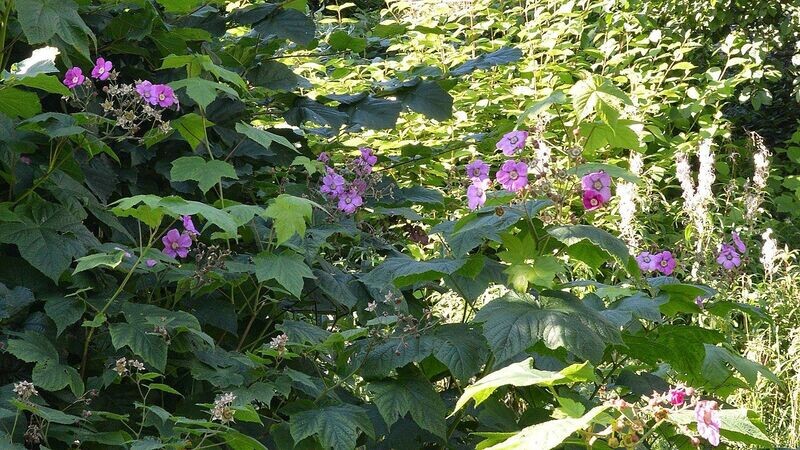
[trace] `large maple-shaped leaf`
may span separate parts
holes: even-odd
[[[21,28],[30,44],[44,43],[56,36],[64,42],[80,51],[89,60],[88,38],[95,39],[93,34],[78,13],[78,6],[71,0],[25,0],[15,3]]]
[[[410,413],[414,421],[422,428],[441,438],[445,438],[446,430],[446,409],[438,394],[429,381],[415,373],[403,373],[397,379],[387,380],[370,383],[368,389],[374,395],[373,400],[385,422],[390,427],[401,418]]]
[[[297,234],[302,237],[305,233],[307,220],[311,221],[312,215],[312,207],[315,203],[306,199],[285,194],[280,194],[274,201],[265,211],[263,215],[273,220],[273,227],[275,231],[277,239],[277,244],[282,244]]]
[[[356,448],[356,443],[361,431],[374,438],[374,432],[372,424],[365,410],[358,406],[347,404],[332,406],[314,409],[293,414],[290,419],[290,430],[293,439],[298,442],[310,436],[316,436],[324,449],[349,450]]]
[[[305,262],[303,256],[292,251],[287,250],[279,254],[270,254],[264,253],[254,257],[255,270],[255,274],[259,282],[263,282],[274,279],[289,292],[296,297],[300,297],[304,283],[303,278],[314,278],[312,271]]]
[[[220,182],[222,178],[228,178],[239,179],[233,166],[227,162],[219,160],[215,160],[207,161],[203,158],[198,156],[180,157],[172,162],[172,168],[170,172],[170,177],[172,181],[183,181],[192,180],[198,182],[198,186],[204,194],[212,187]]]
[[[525,428],[512,437],[496,445],[487,448],[489,450],[523,450],[527,449],[548,450],[558,446],[575,432],[586,428],[609,407],[602,405],[594,408],[579,418],[565,418],[543,422]]]
[[[75,217],[63,206],[49,203],[37,203],[29,207],[18,208],[15,212],[20,221],[0,224],[0,242],[17,245],[21,256],[37,269],[53,280],[57,282],[60,276],[71,264],[73,259],[85,255],[88,246],[99,245],[96,239],[81,223],[79,219]]]
[[[551,349],[562,347],[580,357],[595,362],[600,360],[607,345],[622,342],[618,329],[597,312],[583,304],[578,298],[562,292],[545,291],[545,295],[535,299],[532,295],[511,292],[486,304],[476,315],[475,321],[484,323],[484,334],[497,360],[502,362],[540,341]]]
[[[403,339],[392,337],[377,343],[366,341],[359,341],[353,363],[361,365],[361,375],[367,378],[386,376],[393,370],[412,362],[419,362],[431,355],[447,366],[451,373],[460,380],[466,380],[478,372],[486,360],[488,352],[484,339],[466,324],[445,324],[433,330],[421,334],[417,337],[407,337]]]

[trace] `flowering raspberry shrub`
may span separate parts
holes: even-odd
[[[773,445],[776,440],[736,396],[784,385],[760,360],[750,360],[731,329],[769,327],[764,311],[734,298],[755,267],[780,278],[779,233],[761,229],[758,213],[768,201],[769,152],[758,150],[752,179],[742,183],[741,207],[721,220],[713,211],[724,175],[715,165],[732,144],[721,112],[738,100],[735,91],[758,69],[759,47],[738,41],[722,43],[643,19],[638,6],[604,2],[478,2],[468,11],[409,10],[405,2],[356,13],[352,3],[319,7],[302,2],[84,1],[16,0],[0,5],[0,317],[0,448],[418,449],[423,448],[676,448]],[[766,243],[756,259],[756,243],[761,233]]]

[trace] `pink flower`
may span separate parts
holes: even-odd
[[[721,245],[720,251],[716,260],[719,264],[723,266],[726,270],[730,270],[741,265],[741,260],[740,256],[732,245],[725,243]]]
[[[733,242],[737,250],[741,253],[745,253],[746,251],[746,247],[744,243],[737,232],[733,231],[731,234]]]
[[[503,154],[510,157],[525,147],[528,136],[528,132],[526,131],[518,130],[507,133],[497,142],[496,147],[497,149],[502,150]]]
[[[19,161],[24,164],[29,165],[32,163],[32,159],[28,156],[26,155],[22,155],[19,157]]]
[[[582,201],[585,209],[591,211],[599,208],[604,205],[605,200],[602,194],[598,191],[591,189],[583,191]]]
[[[488,178],[483,180],[473,179],[473,184],[468,187],[467,190],[468,207],[472,210],[476,210],[485,204],[486,200],[486,191],[489,187],[491,182]]]
[[[318,155],[317,160],[324,163],[328,163],[330,161],[330,157],[328,153],[326,152],[322,152]]]
[[[96,64],[92,70],[91,75],[93,78],[101,80],[106,80],[109,76],[113,66],[111,62],[106,60],[101,57],[96,60]]]
[[[659,260],[655,269],[665,275],[671,275],[673,272],[677,264],[677,262],[669,251],[662,251],[660,254],[656,255],[659,259]]]
[[[332,168],[328,168],[328,172],[322,179],[323,184],[320,188],[321,192],[331,197],[336,198],[345,191],[345,179],[340,175],[335,172]]]
[[[192,243],[191,237],[186,233],[181,233],[176,229],[170,229],[162,239],[164,246],[163,253],[174,258],[178,257],[183,258],[187,256]]]
[[[467,177],[474,181],[477,180],[484,180],[488,178],[489,169],[489,165],[480,159],[477,159],[466,166]]]
[[[716,401],[702,400],[697,403],[695,410],[695,416],[697,423],[697,431],[703,438],[707,439],[710,444],[714,446],[719,445],[720,439],[720,421],[718,411],[719,407]]]
[[[176,97],[172,88],[166,85],[161,84],[157,84],[152,86],[152,90],[150,102],[152,104],[157,104],[162,107],[169,107],[178,102]]]
[[[154,267],[157,263],[157,261],[153,259],[147,259],[145,262],[146,266],[149,268],[150,268]]]
[[[668,391],[668,397],[670,402],[673,406],[677,406],[683,404],[685,400],[686,395],[686,391],[683,386],[679,386]]]
[[[695,298],[695,302],[697,306],[701,309],[705,308],[704,307],[704,299],[702,296],[698,296]]]
[[[78,67],[72,67],[65,73],[65,77],[62,83],[67,86],[69,89],[73,89],[78,86],[82,84],[85,80],[85,76],[82,74],[82,70]]]
[[[150,81],[145,80],[135,85],[136,90],[145,101],[152,104],[155,104],[152,99],[152,95],[153,85]]]
[[[605,171],[599,171],[586,174],[581,179],[581,183],[583,191],[593,190],[598,192],[602,195],[603,203],[608,202],[611,198],[611,178]]]
[[[659,263],[661,259],[660,255],[654,255],[648,252],[641,252],[636,258],[637,263],[640,269],[640,270],[648,272],[656,270]]]
[[[377,162],[377,156],[374,154],[372,149],[365,147],[360,147],[359,150],[361,154],[361,158],[364,163],[370,166],[374,166]]]
[[[199,234],[193,223],[191,215],[183,215],[181,218],[183,226],[185,230],[190,236]]]
[[[363,200],[359,193],[352,189],[350,189],[343,192],[339,197],[338,205],[338,209],[348,214],[352,214],[363,204]]]
[[[508,160],[503,163],[500,170],[496,174],[496,178],[503,188],[511,192],[518,192],[528,185],[528,170],[527,165],[523,162],[518,162],[514,160]]]

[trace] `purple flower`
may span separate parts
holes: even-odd
[[[731,270],[735,267],[741,266],[741,258],[732,244],[723,243],[717,258],[716,261],[721,265],[727,270]]]
[[[323,184],[320,188],[321,192],[331,197],[336,198],[344,192],[345,188],[345,179],[340,175],[335,172],[332,168],[328,168],[327,174],[322,179]]]
[[[528,185],[528,170],[527,165],[523,162],[518,162],[515,160],[508,160],[503,163],[500,170],[496,174],[496,178],[503,188],[511,192],[518,192]]]
[[[186,233],[181,233],[176,229],[170,229],[162,239],[164,246],[163,253],[174,258],[178,257],[183,258],[187,256],[192,243],[191,237]]]
[[[157,104],[162,107],[169,107],[178,102],[176,97],[172,88],[166,85],[161,84],[157,84],[152,86],[150,104]]]
[[[502,150],[503,154],[507,156],[512,156],[520,150],[521,150],[525,147],[528,136],[528,132],[519,130],[507,133],[497,142],[496,147],[497,149]]]
[[[183,215],[181,218],[185,231],[191,236],[194,235],[199,235],[199,233],[195,227],[193,223],[191,215]]]
[[[145,80],[135,85],[136,90],[145,101],[152,104],[155,104],[152,99],[152,95],[153,85],[150,81]]]
[[[605,203],[605,199],[602,194],[598,191],[590,189],[583,191],[582,201],[585,209],[591,211],[600,208]]]
[[[101,57],[96,60],[96,64],[93,68],[91,74],[93,78],[101,80],[106,80],[109,76],[113,66],[111,61],[107,61]]]
[[[707,439],[710,444],[714,446],[719,445],[720,439],[720,420],[718,412],[718,405],[716,401],[704,400],[700,400],[695,407],[695,418],[697,422],[697,431],[703,438]]]
[[[743,254],[746,252],[746,247],[744,243],[737,232],[733,231],[734,232],[731,232],[732,239],[735,246],[738,251],[739,252]]]
[[[640,270],[648,272],[651,271],[655,271],[661,259],[660,255],[654,255],[648,252],[641,252],[636,258],[637,263],[640,269]]]
[[[356,190],[352,189],[348,189],[342,193],[339,197],[338,205],[338,209],[348,214],[351,214],[355,212],[359,206],[363,205],[363,200],[360,194]]]
[[[480,159],[477,159],[466,166],[467,177],[474,181],[477,180],[484,180],[488,178],[489,169],[489,165]]]
[[[698,296],[695,298],[695,302],[697,306],[701,309],[705,308],[704,307],[704,299],[702,296]]]
[[[665,275],[671,275],[673,272],[677,264],[677,262],[669,251],[662,251],[660,254],[656,255],[659,259],[657,263],[656,269],[660,272]]]
[[[326,152],[322,152],[318,155],[317,160],[319,161],[326,164],[330,161],[330,157],[328,153]]]
[[[150,268],[154,267],[157,263],[157,261],[153,259],[147,259],[145,262],[146,266],[149,268]]]
[[[675,388],[671,388],[668,392],[668,397],[670,402],[673,406],[677,406],[683,404],[685,400],[686,395],[686,391],[683,386],[679,386]]]
[[[467,189],[468,207],[472,210],[476,210],[485,204],[486,200],[486,191],[489,187],[491,182],[488,178],[480,180],[478,179],[473,179],[473,183]]]
[[[85,81],[85,77],[82,73],[82,70],[78,67],[72,67],[65,73],[65,77],[62,83],[67,86],[69,89],[73,89],[77,86],[81,84]]]
[[[374,153],[372,149],[365,147],[360,147],[359,150],[361,154],[361,158],[364,163],[370,166],[376,165],[377,161],[377,157]]]
[[[583,191],[592,190],[599,192],[603,197],[603,203],[608,202],[611,198],[611,178],[605,171],[599,171],[586,174],[581,179],[581,183]]]

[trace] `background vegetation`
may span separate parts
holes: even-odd
[[[233,449],[352,448],[764,448],[800,446],[800,398],[797,319],[800,194],[800,4],[777,1],[687,1],[553,0],[354,3],[170,0],[0,0],[0,444],[5,448],[229,448]],[[485,203],[471,209],[467,166],[479,158],[491,167]],[[495,175],[508,158],[529,164],[528,184],[516,193],[502,188]],[[586,208],[582,176],[610,175],[612,196],[599,208]],[[636,256],[668,251],[676,261],[674,270],[650,271]],[[513,157],[500,152],[496,144],[514,129],[530,133]],[[734,249],[740,264],[726,268],[719,260],[724,244]],[[106,78],[95,67],[114,67]]]

